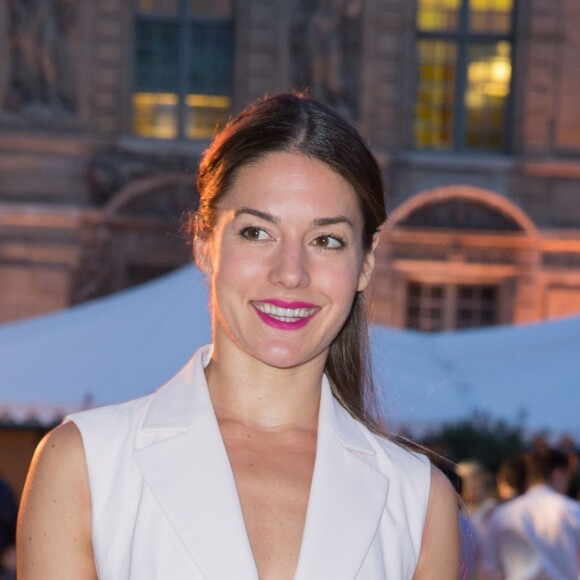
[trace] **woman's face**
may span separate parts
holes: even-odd
[[[195,254],[198,265],[211,279],[212,313],[214,347],[218,354],[232,348],[274,367],[291,368],[321,357],[324,361],[329,347],[348,317],[355,294],[367,286],[373,263],[372,251],[366,254],[362,245],[363,221],[355,192],[350,184],[323,163],[300,154],[274,152],[257,162],[239,169],[231,188],[218,204],[215,227],[210,236],[195,241]]]

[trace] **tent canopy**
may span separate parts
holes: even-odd
[[[49,425],[69,412],[88,407],[118,402],[145,394],[167,381],[188,359],[197,347],[211,339],[206,280],[192,265],[132,290],[50,315],[0,327],[0,419],[18,423],[35,422]],[[373,360],[383,408],[389,422],[396,427],[404,425],[419,429],[469,417],[477,410],[528,428],[580,436],[580,317],[523,326],[508,326],[457,332],[429,334],[376,326],[372,330]]]

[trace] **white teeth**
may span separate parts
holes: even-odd
[[[317,308],[300,308],[296,309],[279,307],[269,303],[254,302],[254,305],[261,311],[269,315],[278,320],[285,322],[295,322],[299,320],[310,316],[316,312]]]

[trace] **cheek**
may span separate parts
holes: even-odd
[[[214,283],[218,291],[227,291],[230,289],[237,291],[241,291],[245,288],[253,286],[258,281],[260,273],[263,271],[263,265],[260,260],[247,251],[237,248],[232,248],[219,253],[218,260],[214,260],[215,269],[214,272]]]
[[[322,268],[317,270],[317,278],[320,284],[325,288],[329,295],[334,296],[338,299],[346,301],[352,300],[358,288],[360,269],[356,263],[351,262],[346,265],[342,264],[332,268]]]

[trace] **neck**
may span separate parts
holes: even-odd
[[[228,357],[214,348],[212,359],[205,370],[206,378],[213,405],[218,419],[235,421],[252,428],[267,431],[282,431],[292,429],[312,429],[317,425],[324,361],[316,360],[301,366],[288,369],[283,369],[272,367],[242,353],[229,353]]]

